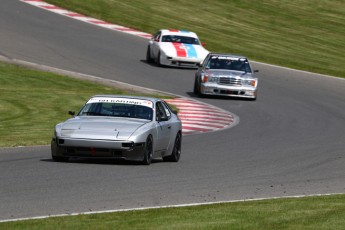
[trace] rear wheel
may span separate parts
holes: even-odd
[[[182,141],[181,134],[180,131],[176,136],[172,153],[170,156],[164,157],[163,158],[164,161],[177,162],[179,161],[181,153],[181,145]]]
[[[151,135],[150,134],[147,138],[145,145],[144,158],[142,162],[145,165],[150,165],[152,161],[153,153],[153,139]]]

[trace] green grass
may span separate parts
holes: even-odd
[[[64,76],[60,76],[52,73],[42,72],[27,69],[13,65],[5,64],[0,62],[0,147],[26,146],[33,145],[46,145],[50,143],[53,130],[56,124],[71,117],[66,111],[71,110],[78,111],[88,98],[96,94],[134,94],[128,92],[97,84],[87,81],[83,81]],[[157,97],[164,97],[160,95],[151,95]]]
[[[146,210],[74,216],[60,217],[53,217],[47,219],[0,223],[0,229],[71,229],[75,230],[80,229],[119,229],[123,230],[130,229],[153,229],[157,230],[172,229],[203,229],[207,230],[214,229],[285,229],[300,230],[330,229],[334,230],[339,229],[344,229],[345,223],[345,195],[333,195],[331,196],[296,198],[290,198],[256,201],[240,202],[198,206],[192,207],[155,209]]]
[[[198,33],[202,41],[207,43],[207,48],[212,51],[219,52],[226,52],[245,55],[254,60],[303,70],[337,76],[345,78],[345,70],[344,66],[345,60],[345,1],[341,0],[201,0],[191,0],[187,1],[181,0],[170,1],[166,0],[151,0],[147,1],[137,0],[126,1],[120,0],[45,0],[48,2],[94,17],[150,33],[153,33],[162,28],[183,29],[190,30]]]

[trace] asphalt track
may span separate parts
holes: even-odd
[[[234,128],[212,133],[184,136],[180,163],[168,163],[157,161],[148,167],[126,162],[81,161],[77,159],[70,163],[58,163],[51,161],[49,146],[0,149],[0,220],[12,218],[114,209],[134,208],[141,207],[270,197],[331,193],[345,193],[345,80],[338,79],[256,63],[255,68],[260,70],[258,75],[260,79],[258,101],[251,101],[214,97],[200,100],[236,114],[241,120]],[[183,70],[171,68],[159,68],[144,61],[147,43],[146,39],[97,27],[48,12],[15,0],[2,0],[0,11],[0,55],[54,67],[93,75],[195,98],[192,92],[194,76],[194,70]]]

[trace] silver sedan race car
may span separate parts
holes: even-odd
[[[128,160],[141,161],[144,165],[149,165],[153,158],[161,157],[166,161],[178,162],[181,154],[182,128],[180,120],[164,100],[155,98],[112,95],[96,95],[89,99],[75,117],[73,111],[68,112],[74,117],[56,125],[51,144],[51,151],[53,160],[58,161],[68,161],[70,157],[107,158],[120,158]]]
[[[254,72],[258,72],[258,70],[253,71],[249,62],[246,57],[227,54],[210,53],[205,59],[198,69],[195,75],[194,88],[194,93],[200,96],[207,95],[215,95],[237,97],[248,98],[252,100],[256,100],[257,94],[258,78],[254,77]]]
[[[150,39],[147,50],[146,59],[147,62],[155,62],[158,66],[162,65],[179,67],[196,68],[201,63],[209,52],[204,48],[199,39],[197,35],[193,32],[181,30],[168,30],[164,29],[159,31]]]

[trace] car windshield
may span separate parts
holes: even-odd
[[[162,38],[162,42],[171,42],[178,43],[191,44],[200,45],[200,43],[198,39],[193,37],[184,36],[174,35],[164,35]]]
[[[222,57],[211,57],[208,61],[206,65],[206,68],[211,69],[221,69],[238,71],[247,72],[251,72],[251,69],[248,60],[244,58],[240,58]]]
[[[104,103],[99,102],[95,103],[87,103],[81,110],[78,115],[79,116],[106,116],[117,117],[136,118],[143,119],[152,120],[152,116],[153,112],[152,108],[150,108],[146,106],[132,104],[114,103]]]

